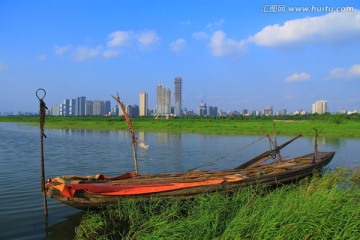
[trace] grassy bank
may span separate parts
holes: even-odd
[[[87,212],[76,230],[77,239],[231,239],[359,239],[360,235],[360,169],[349,172],[338,169],[330,172],[321,177],[317,176],[292,185],[287,185],[272,191],[259,188],[250,188],[242,190],[231,195],[211,194],[201,196],[193,200],[184,201],[176,200],[162,200],[146,203],[135,201],[120,202],[116,205],[99,212]]]
[[[304,135],[314,135],[313,128],[323,129],[322,137],[360,137],[360,120],[344,120],[338,121],[318,120],[286,121],[278,121],[266,119],[247,120],[229,119],[188,119],[184,118],[178,119],[164,119],[142,118],[132,118],[135,131],[171,132],[176,133],[199,133],[210,134],[233,135],[263,135],[264,131],[269,133],[273,133],[273,125],[275,124],[279,135],[296,135],[300,133]],[[45,126],[46,128],[77,129],[112,130],[127,130],[126,122],[123,119],[115,117],[47,117]],[[21,122],[27,122],[33,124],[38,124],[38,117],[0,117],[0,121]]]

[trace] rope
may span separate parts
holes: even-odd
[[[39,114],[40,116],[40,142],[41,150],[40,148],[41,162],[41,190],[43,193],[43,199],[45,215],[48,215],[47,201],[46,197],[45,186],[45,174],[44,145],[44,140],[43,142],[44,136],[46,139],[46,136],[44,132],[45,119],[46,113],[46,109],[48,109],[43,99],[46,95],[46,91],[40,88],[36,91],[36,95],[39,100],[40,108]],[[44,95],[40,98],[37,92],[42,91]]]
[[[216,162],[223,159],[235,154],[260,141],[266,137],[267,136],[264,136],[260,138],[253,142],[238,149],[225,155],[214,160],[206,163],[194,168],[190,169],[189,170],[189,171],[198,169],[198,168],[215,163]]]

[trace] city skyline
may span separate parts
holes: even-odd
[[[351,111],[360,109],[360,22],[360,2],[356,0],[312,1],[285,1],[270,3],[265,1],[245,2],[231,0],[193,1],[182,0],[166,1],[95,1],[45,1],[41,0],[29,1],[0,1],[0,112],[38,112],[38,102],[35,93],[38,88],[44,88],[47,92],[45,100],[48,106],[58,104],[59,99],[85,95],[91,99],[108,99],[117,92],[125,103],[132,104],[137,103],[140,91],[149,92],[148,106],[156,106],[156,84],[160,82],[165,86],[174,86],[174,77],[179,76],[187,81],[182,88],[181,107],[196,111],[201,101],[210,106],[216,106],[226,112],[244,109],[262,109],[269,105],[292,112],[302,109],[311,113],[311,105],[319,99],[327,99],[329,113],[344,109]]]
[[[236,109],[227,112],[220,109],[215,105],[211,106],[207,106],[206,102],[201,101],[197,109],[182,109],[181,115],[176,112],[176,99],[181,99],[181,93],[174,94],[174,104],[171,103],[171,90],[159,83],[157,86],[157,97],[158,104],[152,108],[148,106],[148,93],[144,91],[139,92],[139,102],[135,104],[126,104],[127,112],[130,116],[151,116],[172,115],[176,116],[187,115],[200,115],[217,116],[230,114],[251,115],[275,115],[312,114],[316,113],[321,114],[329,112],[327,102],[326,100],[318,100],[311,105],[311,111],[309,112],[303,109],[300,109],[294,112],[290,112],[286,109],[277,109],[270,105],[267,106],[260,109],[249,109],[245,108],[241,109]],[[62,104],[58,104],[50,107],[48,111],[50,115],[62,116],[105,115],[124,115],[115,103],[115,107],[111,107],[111,102],[108,100],[87,100],[85,96],[74,99],[64,99]],[[181,87],[183,83],[178,84],[181,78],[175,77],[174,89]],[[335,113],[349,113],[358,112],[358,110],[354,111],[348,111],[344,109],[340,109]],[[80,110],[84,108],[84,112]]]

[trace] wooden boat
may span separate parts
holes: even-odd
[[[215,192],[232,192],[244,187],[260,184],[268,186],[279,185],[295,181],[311,175],[315,172],[319,171],[332,160],[335,152],[318,152],[316,146],[313,153],[298,157],[287,159],[279,158],[268,163],[264,163],[280,154],[280,150],[302,135],[299,135],[294,138],[271,150],[265,152],[232,169],[213,172],[194,170],[178,173],[148,174],[138,174],[136,160],[135,163],[135,172],[125,173],[119,176],[111,178],[100,174],[99,175],[82,177],[76,176],[63,176],[49,179],[46,183],[45,190],[46,195],[60,202],[75,208],[83,209],[92,208],[96,208],[115,203],[120,199],[129,199],[133,198],[147,200],[162,198],[178,198],[183,199],[192,198],[200,194]],[[136,142],[132,131],[134,147]],[[133,126],[129,123],[130,131]]]
[[[243,168],[238,167],[233,169],[214,172],[198,171],[189,171],[181,173],[157,174],[146,174],[126,173],[113,179],[103,175],[98,175],[91,177],[86,177],[66,176],[49,179],[46,184],[46,195],[60,202],[75,208],[83,209],[101,207],[105,205],[114,203],[123,197],[125,199],[134,198],[147,200],[159,198],[191,198],[203,193],[216,192],[230,192],[245,187],[253,185],[260,184],[269,186],[274,185],[279,185],[295,181],[311,175],[315,172],[319,171],[330,162],[336,152],[318,152],[315,157],[314,153],[287,160],[279,161]]]

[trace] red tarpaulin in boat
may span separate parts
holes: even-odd
[[[216,179],[214,180],[209,180],[193,182],[187,182],[165,183],[139,184],[127,185],[122,185],[118,184],[114,185],[110,183],[105,183],[95,184],[97,183],[83,184],[80,183],[76,184],[68,184],[62,183],[54,185],[55,180],[51,183],[53,187],[59,190],[63,196],[68,197],[72,197],[76,191],[83,190],[89,193],[104,195],[110,195],[114,196],[119,195],[135,195],[168,191],[184,188],[187,188],[201,186],[217,184],[224,182],[224,179]]]
[[[139,174],[133,173],[127,173],[113,178],[100,174],[93,176],[64,176],[50,179],[48,184],[59,190],[62,195],[66,197],[73,197],[76,191],[83,190],[91,194],[107,195],[111,196],[136,195],[161,192],[194,187],[210,185],[219,184],[225,181],[228,182],[237,182],[246,179],[244,176],[237,174],[223,176],[216,179],[212,179],[192,181],[185,181],[161,183],[126,184],[122,184],[119,182],[114,183],[110,181],[122,180],[136,177]],[[98,180],[110,180],[107,182],[96,182]],[[85,180],[90,180],[95,182],[85,183]]]

